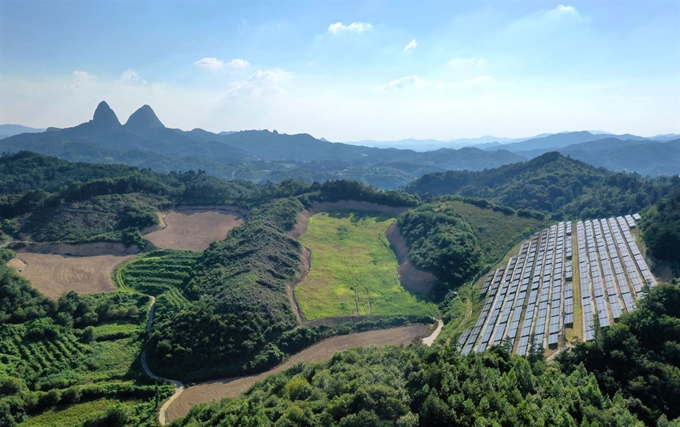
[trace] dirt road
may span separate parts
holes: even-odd
[[[444,325],[443,321],[441,319],[437,319],[437,326],[434,332],[430,335],[426,337],[422,338],[422,343],[427,346],[430,347],[434,342],[441,332],[442,329]]]
[[[235,397],[248,390],[252,385],[286,369],[299,361],[312,362],[327,360],[336,352],[353,348],[374,345],[409,345],[419,340],[427,331],[428,325],[419,324],[398,328],[372,331],[342,336],[333,337],[306,349],[292,357],[278,367],[263,373],[246,377],[223,379],[204,383],[188,388],[170,404],[167,410],[167,420],[171,421],[187,414],[191,408],[197,404],[220,400],[226,397]]]

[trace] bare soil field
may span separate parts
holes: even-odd
[[[26,264],[21,260],[17,258],[13,258],[7,262],[7,266],[14,269],[19,272],[23,271],[26,268]]]
[[[134,255],[117,256],[113,255],[104,255],[80,257],[74,257],[55,254],[44,254],[23,252],[17,254],[20,261],[26,264],[25,269],[20,274],[27,278],[34,287],[50,298],[56,299],[65,292],[73,290],[81,294],[89,294],[116,291],[112,278],[112,273],[115,266],[134,257]],[[15,268],[21,264],[15,263]]]
[[[230,230],[243,223],[243,217],[241,213],[234,211],[211,209],[197,209],[181,208],[162,213],[161,229],[154,231],[144,236],[159,248],[168,249],[180,249],[200,251],[206,250],[211,243],[225,238]]]
[[[248,390],[252,385],[286,369],[298,362],[314,362],[326,360],[336,352],[353,348],[374,345],[402,345],[406,346],[418,341],[428,330],[428,325],[419,324],[398,328],[372,331],[331,338],[313,346],[293,356],[281,365],[269,371],[256,375],[245,377],[219,380],[203,383],[186,389],[170,406],[167,411],[167,420],[171,421],[187,414],[191,408],[197,404],[220,400],[227,397],[235,397]]]
[[[405,240],[401,234],[399,228],[395,222],[387,229],[385,234],[393,249],[397,257],[399,263],[398,276],[401,283],[406,289],[426,295],[429,295],[432,290],[433,286],[437,283],[438,279],[431,273],[421,270],[414,266],[408,257],[408,247]]]

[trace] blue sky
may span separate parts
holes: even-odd
[[[150,104],[166,126],[188,129],[199,127],[212,131],[268,128],[288,133],[306,133],[336,141],[417,138],[449,139],[487,135],[518,137],[547,132],[592,129],[647,135],[680,132],[680,4],[677,0],[499,1],[186,1],[70,0],[14,1],[0,0],[0,123],[15,123],[38,127],[75,125],[89,119],[99,101],[106,100],[123,122],[141,104]]]

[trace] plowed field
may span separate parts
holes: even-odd
[[[89,294],[116,291],[112,279],[112,272],[115,266],[135,256],[133,255],[122,256],[108,255],[81,257],[76,257],[53,254],[19,253],[18,257],[25,262],[26,266],[21,274],[29,280],[34,287],[50,298],[56,299],[62,294],[68,291],[73,290],[81,294]]]
[[[243,222],[242,218],[239,214],[220,210],[198,210],[183,209],[174,210],[163,213],[164,228],[150,233],[144,237],[160,248],[167,249],[179,249],[203,251],[213,242],[224,239],[229,231]]]

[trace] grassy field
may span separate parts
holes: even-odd
[[[438,310],[428,299],[408,293],[397,280],[397,259],[383,234],[395,219],[378,213],[339,211],[318,214],[311,217],[307,230],[300,240],[312,253],[310,273],[295,289],[296,296],[305,317],[310,320],[328,317],[357,315],[406,315],[435,314]]]
[[[483,255],[483,262],[498,263],[512,246],[532,233],[546,226],[546,222],[532,218],[525,218],[514,215],[508,215],[489,209],[484,209],[477,206],[460,201],[450,201],[449,204],[469,222],[479,242]]]

